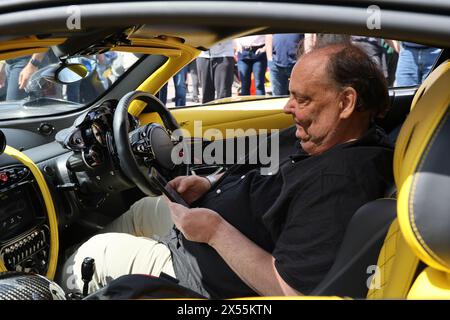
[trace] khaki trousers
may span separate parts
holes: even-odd
[[[82,291],[83,283],[81,276],[81,266],[84,259],[90,257],[95,259],[95,272],[92,280],[89,284],[89,293],[94,292],[120,276],[127,274],[150,274],[158,277],[162,272],[175,277],[170,250],[164,244],[157,242],[160,237],[166,235],[173,225],[170,215],[170,211],[166,202],[162,197],[145,197],[132,205],[129,210],[111,223],[99,234],[94,236],[78,248],[65,263],[58,282],[66,292],[75,291]]]

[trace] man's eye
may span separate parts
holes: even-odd
[[[301,104],[305,104],[309,102],[309,99],[305,98],[301,97],[303,98],[298,98],[296,99],[297,103]]]

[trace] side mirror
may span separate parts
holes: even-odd
[[[0,155],[3,154],[4,151],[6,147],[6,137],[2,131],[0,129]]]

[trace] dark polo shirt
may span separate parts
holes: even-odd
[[[310,156],[301,149],[297,140],[290,150],[296,150],[281,163],[278,172],[272,175],[261,175],[260,168],[250,165],[236,165],[229,169],[216,186],[201,199],[195,206],[213,209],[256,244],[274,256],[277,271],[290,286],[307,295],[324,277],[331,267],[343,238],[348,223],[357,209],[367,202],[383,196],[387,187],[393,183],[392,170],[393,149],[381,129],[373,127],[359,140],[335,146],[320,155]],[[178,232],[174,231],[161,241],[168,245],[172,252],[175,273],[181,285],[187,286],[208,297],[219,298],[257,295],[228,266],[215,250],[206,244],[188,241]]]

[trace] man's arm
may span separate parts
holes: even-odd
[[[0,88],[1,88],[5,85],[6,75],[5,61],[1,60],[3,61],[0,61]]]
[[[267,34],[265,39],[266,49],[267,60],[270,61],[274,60],[273,59],[273,35],[271,34]]]
[[[19,89],[24,89],[26,86],[31,75],[39,69],[39,67],[33,64],[32,61],[36,61],[39,63],[41,63],[45,56],[46,52],[42,53],[37,53],[33,54],[30,60],[27,64],[22,70],[19,76],[19,82],[18,80]]]
[[[400,52],[400,42],[395,40],[385,39],[383,40],[398,53]]]
[[[260,295],[268,296],[301,295],[300,293],[288,285],[280,276],[275,267],[275,261],[274,257],[251,241],[234,227],[226,221],[222,219],[222,221],[208,244],[215,249],[237,275],[251,288]]]
[[[225,173],[221,173],[211,177],[211,179],[195,175],[187,176],[179,176],[168,182],[168,184],[180,194],[186,202],[190,204],[198,199],[211,189],[215,180],[216,181]]]
[[[304,38],[303,47],[304,45],[304,53],[307,53],[312,50],[315,45],[316,39],[316,34],[310,33],[305,33]]]
[[[175,203],[169,202],[173,221],[177,227],[188,240],[198,242],[206,243],[213,247],[236,274],[250,287],[256,292],[261,295],[273,296],[282,295],[300,295],[300,293],[286,284],[277,271],[274,264],[275,260],[270,254],[256,245],[214,211],[202,208],[188,209]]]
[[[241,53],[243,49],[241,43],[240,45],[239,39],[233,39],[235,54],[240,53]]]

